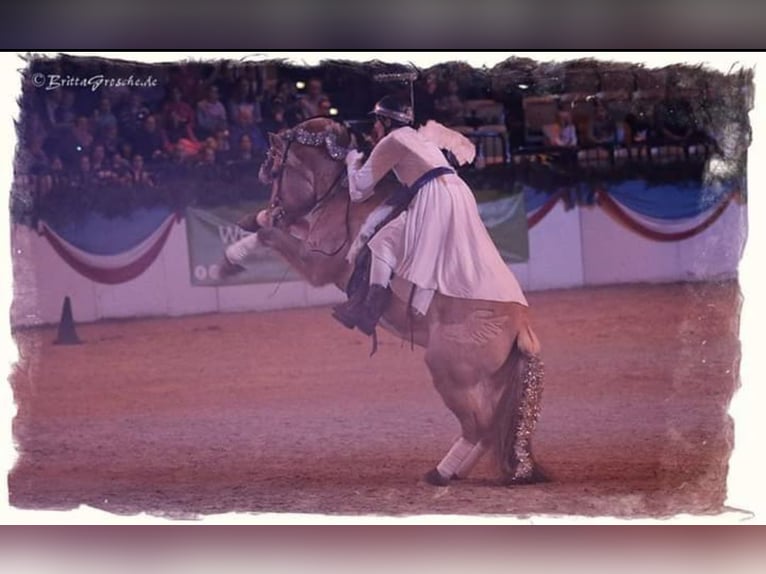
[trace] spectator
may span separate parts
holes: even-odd
[[[30,138],[28,144],[19,146],[16,164],[16,175],[22,180],[26,178],[30,187],[38,197],[45,195],[50,188],[49,181],[49,161],[47,156],[43,149],[43,139],[39,136]]]
[[[43,104],[43,117],[47,128],[52,130],[59,127],[59,109],[61,105],[63,90],[56,89],[46,92]]]
[[[106,132],[111,127],[117,127],[117,119],[112,110],[111,100],[106,97],[102,97],[99,102],[98,108],[93,112],[92,120],[96,135],[100,136]]]
[[[120,140],[117,126],[108,126],[97,141],[98,143],[104,147],[105,155],[110,157],[115,153],[119,153]]]
[[[227,126],[227,115],[226,110],[219,98],[219,92],[217,86],[210,86],[207,91],[206,97],[198,102],[197,107],[197,134],[199,138],[206,138],[212,135],[219,129],[225,129]]]
[[[129,167],[133,157],[134,153],[132,144],[129,141],[125,140],[120,143],[120,150],[119,154],[125,164]]]
[[[207,141],[203,147],[195,163],[196,173],[203,179],[209,181],[216,181],[219,177],[220,173],[219,172],[218,159],[214,142],[212,141]]]
[[[146,117],[151,114],[147,106],[146,106],[140,93],[134,90],[130,95],[128,101],[117,114],[118,120],[119,131],[121,135],[130,140],[138,133]]]
[[[73,125],[77,116],[74,108],[75,100],[75,93],[69,90],[63,90],[60,103],[55,112],[55,128],[67,128]]]
[[[60,156],[56,155],[51,157],[50,168],[50,185],[51,189],[62,189],[69,186],[69,178],[64,168],[64,164]]]
[[[89,152],[95,138],[92,132],[92,127],[88,118],[84,116],[79,116],[76,120],[71,132],[73,136],[74,140],[77,145],[81,146],[83,151],[87,151]]]
[[[251,63],[247,63],[239,69],[238,74],[239,82],[245,83],[248,85],[249,93],[257,100],[259,91],[259,66]]]
[[[20,131],[19,135],[26,141],[31,142],[38,139],[43,149],[47,150],[51,144],[51,138],[49,138],[49,131],[45,125],[45,121],[39,113],[30,112],[25,117],[26,121]]]
[[[167,156],[172,156],[177,152],[184,157],[192,156],[198,153],[201,145],[194,131],[194,112],[190,105],[182,100],[180,89],[174,88],[171,93],[171,100],[166,103],[163,112],[164,121],[163,140],[163,146]]]
[[[425,124],[428,120],[437,118],[437,110],[436,103],[438,99],[438,87],[437,76],[433,73],[428,73],[423,84],[416,84],[414,96],[415,102],[415,118],[416,124]]]
[[[153,187],[154,185],[154,180],[150,173],[145,168],[143,157],[139,154],[135,154],[132,160],[129,173],[128,171],[129,182],[133,185],[139,185]]]
[[[463,101],[459,93],[459,86],[456,80],[450,79],[447,84],[447,89],[446,94],[437,100],[435,104],[440,121],[446,126],[452,126],[463,125],[465,112]]]
[[[321,96],[318,107],[318,111],[317,115],[323,117],[331,117],[332,104],[328,96]]]
[[[247,78],[243,77],[236,84],[231,97],[227,106],[227,110],[228,118],[234,120],[242,110],[251,114],[255,123],[259,123],[262,119],[260,102],[253,90],[253,85]]]
[[[89,122],[87,117],[79,116],[76,121],[64,135],[57,144],[55,152],[60,156],[66,166],[70,168],[76,168],[80,163],[80,157],[83,155],[88,155],[93,144],[94,138],[90,130]]]
[[[236,161],[243,162],[251,161],[255,159],[252,140],[249,135],[245,133],[240,136],[237,147],[232,158]]]
[[[552,124],[544,125],[543,130],[545,141],[545,145],[555,147],[573,148],[577,146],[577,139],[576,128],[572,120],[572,116],[570,111],[564,107],[560,106],[556,117],[556,121]]]
[[[270,78],[263,82],[263,89],[260,95],[262,118],[262,120],[272,116],[272,104],[276,101],[281,101],[278,92],[279,84],[277,78]]]
[[[105,149],[102,144],[97,144],[93,146],[91,151],[90,160],[91,167],[95,173],[99,171],[106,168],[106,160]]]
[[[277,133],[282,130],[288,128],[289,124],[286,118],[286,109],[284,104],[279,100],[274,100],[270,106],[270,114],[265,118],[261,124],[262,133]]]
[[[93,172],[89,155],[83,154],[79,159],[78,168],[71,182],[73,186],[87,188],[92,187],[96,180],[95,176]]]
[[[229,156],[231,150],[230,133],[228,129],[220,129],[215,132],[213,137],[215,144],[213,147],[219,160]]]
[[[184,132],[184,137],[193,141],[197,140],[194,131],[195,114],[192,106],[183,99],[181,89],[179,87],[172,88],[169,100],[164,104],[162,113],[163,127],[167,130],[172,129]]]
[[[244,108],[240,108],[237,114],[233,125],[230,131],[230,147],[235,147],[238,143],[243,135],[248,135],[256,149],[265,151],[268,146],[261,130],[256,124],[253,117],[252,110]]]
[[[145,157],[147,162],[152,163],[165,157],[163,144],[164,144],[163,136],[157,125],[157,121],[155,116],[150,114],[145,118],[141,128],[135,135],[132,140],[132,146],[134,154],[141,156],[143,162]]]
[[[113,180],[122,183],[128,183],[130,179],[129,174],[131,167],[131,161],[118,152],[112,155],[109,168],[113,175]]]
[[[43,138],[39,136],[33,136],[28,139],[28,143],[19,147],[18,162],[18,168],[23,173],[34,175],[47,171],[49,160],[47,155],[43,149]]]
[[[312,78],[308,80],[307,91],[305,95],[298,100],[298,108],[300,119],[304,120],[310,118],[320,115],[320,104],[323,99],[327,97],[323,92],[322,87],[322,81],[318,78]]]
[[[228,163],[229,173],[235,177],[245,177],[250,176],[257,177],[262,157],[256,154],[251,140],[249,135],[243,134],[232,151],[231,158]]]
[[[104,146],[100,144],[96,144],[92,149],[90,161],[92,170],[96,181],[102,184],[115,181],[116,179],[116,175],[110,160],[107,158]]]
[[[609,111],[600,100],[596,99],[593,115],[588,120],[585,126],[584,138],[582,143],[589,145],[600,145],[617,143],[618,126],[616,121]]]

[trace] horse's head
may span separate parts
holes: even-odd
[[[334,194],[345,171],[344,160],[347,152],[353,145],[353,139],[343,125],[327,118],[316,118],[305,121],[293,128],[269,135],[270,145],[266,158],[259,171],[261,181],[272,184],[270,207],[274,222],[289,224],[306,215],[320,203]]]

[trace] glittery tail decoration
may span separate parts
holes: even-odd
[[[542,361],[536,356],[528,357],[515,348],[511,360],[511,378],[498,404],[495,419],[497,441],[496,445],[498,458],[505,480],[510,484],[523,484],[546,479],[537,467],[532,454],[531,441],[540,412],[540,401],[542,392],[544,369]]]
[[[511,475],[512,482],[521,482],[533,480],[535,471],[535,463],[532,457],[531,448],[531,439],[540,415],[540,402],[542,393],[544,369],[542,361],[536,357],[532,357],[527,360],[523,380],[523,393],[520,407],[519,422],[513,446],[513,453],[515,457],[515,468]]]

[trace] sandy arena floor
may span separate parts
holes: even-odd
[[[492,466],[485,460],[469,480],[440,489],[425,484],[420,477],[442,457],[459,431],[457,424],[434,390],[419,350],[383,333],[379,352],[369,359],[369,339],[334,323],[327,308],[78,324],[81,346],[54,346],[55,327],[23,330],[15,334],[23,357],[12,381],[19,412],[13,426],[21,457],[9,477],[10,505],[30,509],[71,509],[83,504],[118,514],[148,513],[176,517],[236,512],[257,514],[265,512],[392,516],[438,514],[533,516],[542,514],[635,517],[718,512],[724,503],[732,424],[725,411],[737,384],[739,291],[735,282],[711,284],[639,285],[530,293],[536,328],[542,341],[547,377],[535,446],[538,458],[555,480],[545,484],[510,488],[493,485]]]

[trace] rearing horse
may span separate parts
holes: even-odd
[[[445,486],[452,479],[465,478],[486,451],[495,452],[503,484],[521,484],[546,480],[533,457],[531,439],[538,417],[544,370],[539,357],[540,345],[531,327],[527,306],[515,303],[459,299],[436,294],[425,316],[408,312],[409,284],[395,276],[392,285],[394,295],[381,321],[384,328],[425,348],[425,360],[437,391],[460,423],[461,435],[439,464],[425,475],[426,482]],[[344,157],[355,140],[343,125],[325,118],[315,118],[275,135],[270,133],[270,147],[267,159],[261,168],[261,178],[272,184],[270,207],[258,214],[257,240],[278,252],[314,286],[333,284],[344,290],[354,270],[344,257],[366,218],[399,184],[385,178],[368,201],[359,204],[350,202]]]

